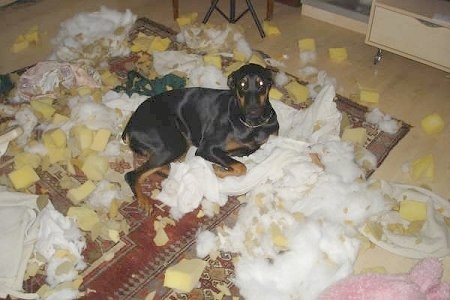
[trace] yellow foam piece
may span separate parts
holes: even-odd
[[[246,55],[243,53],[237,50],[234,50],[233,52],[233,56],[234,60],[238,61],[239,62],[245,62],[247,59]]]
[[[190,14],[183,15],[177,18],[176,21],[179,27],[183,27],[184,26],[189,25],[195,22],[197,18],[198,14],[197,12],[194,12]]]
[[[57,162],[66,161],[70,159],[70,150],[67,148],[61,148],[54,146],[48,148],[48,153],[47,153],[49,161],[50,164],[57,163]]]
[[[300,39],[298,42],[298,47],[300,51],[314,51],[316,50],[316,46],[315,41],[313,38],[303,38],[305,39]]]
[[[64,115],[57,113],[56,113],[52,116],[52,120],[51,123],[55,125],[59,125],[65,123],[70,120],[70,118]]]
[[[21,153],[17,153],[14,157],[14,165],[15,169],[19,169],[24,166],[28,165],[32,167],[34,169],[38,167],[40,165],[41,161],[41,156],[37,154],[33,153],[25,152],[19,152]]]
[[[36,25],[32,27],[23,35],[26,41],[27,40],[30,44],[34,44],[34,45],[38,43],[40,39],[39,29],[40,28]]]
[[[216,66],[219,69],[223,68],[222,67],[222,58],[218,55],[206,55],[202,57],[205,64],[208,64]]]
[[[109,163],[108,159],[102,156],[92,153],[86,157],[81,168],[81,169],[88,179],[95,181],[98,181],[103,179],[105,175],[109,168]]]
[[[410,169],[412,179],[414,180],[425,179],[430,180],[434,180],[435,172],[435,166],[434,157],[432,154],[428,154],[415,160],[411,163],[411,171]]]
[[[272,87],[269,92],[269,99],[280,100],[283,98],[283,93],[278,89],[274,87]]]
[[[342,140],[345,141],[358,145],[362,146],[366,143],[367,139],[367,131],[364,127],[360,127],[352,128],[348,127],[346,128],[345,128],[342,134]]]
[[[421,221],[426,220],[427,216],[427,204],[424,202],[414,200],[410,200],[406,200],[400,201],[399,212],[400,217],[408,221]]]
[[[347,60],[348,57],[346,48],[329,48],[328,50],[330,59],[334,62],[338,62],[339,63],[344,61]]]
[[[421,126],[425,133],[429,135],[437,134],[443,131],[444,127],[445,127],[445,123],[443,119],[440,115],[436,113],[432,113],[421,120]]]
[[[228,76],[233,72],[237,70],[245,64],[242,62],[234,62],[225,68],[224,74],[227,76]]]
[[[142,37],[138,35],[133,41],[131,46],[130,47],[130,51],[134,52],[147,51],[147,49],[149,49],[151,44],[151,40],[150,38],[146,36]]]
[[[108,87],[114,87],[120,85],[121,82],[120,81],[116,75],[112,73],[108,70],[105,70],[100,74],[101,80],[103,84],[104,85]]]
[[[38,31],[38,26],[32,26],[26,33],[19,35],[16,39],[14,43],[10,48],[11,52],[16,53],[20,52],[26,49],[31,45],[35,45],[39,42],[40,38],[39,29]]]
[[[42,99],[38,99],[34,100],[31,100],[30,103],[32,109],[38,116],[46,120],[50,120],[50,119],[56,111],[56,109],[52,106],[53,105],[48,103],[48,100]]]
[[[155,36],[150,45],[149,52],[158,51],[165,51],[169,48],[171,41],[169,38],[162,38],[158,36]]]
[[[375,91],[367,89],[361,89],[360,92],[360,101],[368,103],[375,103],[373,104],[379,103],[379,93]]]
[[[264,60],[258,55],[255,54],[250,58],[249,63],[259,64],[258,65],[265,67],[267,66]]]
[[[48,136],[51,141],[51,143],[57,147],[61,147],[59,148],[66,147],[67,145],[67,139],[66,134],[62,129],[58,128],[46,132],[45,134],[44,132],[44,136]]]
[[[281,33],[278,27],[267,21],[264,21],[263,24],[263,29],[265,33],[267,36],[271,36],[280,35]]]
[[[100,129],[95,132],[95,133],[91,144],[89,148],[92,150],[100,152],[104,150],[105,149],[111,135],[111,131],[107,129]]]
[[[301,103],[306,101],[308,99],[309,95],[309,91],[307,87],[301,84],[296,81],[290,81],[285,87],[289,94],[294,98],[297,103]]]
[[[26,165],[9,173],[8,176],[14,187],[16,190],[24,189],[30,186],[36,182],[40,180],[40,178],[38,175],[30,165]]]
[[[191,291],[198,283],[200,277],[203,271],[207,265],[206,261],[199,259],[182,259],[178,264],[171,266],[167,269],[165,273],[164,284],[162,284],[166,287],[171,288],[187,293]]]
[[[74,188],[68,190],[67,197],[73,202],[71,203],[77,204],[81,202],[85,199],[94,191],[96,187],[94,183],[90,180],[88,180],[78,187]]]
[[[23,51],[28,48],[30,44],[29,43],[23,36],[19,36],[21,37],[17,39],[12,46],[11,45],[10,51],[14,53],[18,53]]]
[[[94,131],[90,129],[84,125],[79,125],[74,127],[70,130],[75,139],[80,150],[88,149],[91,145],[93,141],[94,135]]]
[[[275,224],[272,224],[271,227],[271,232],[272,240],[273,244],[279,247],[284,248],[288,248],[289,244],[287,239],[280,229],[280,227]]]
[[[68,209],[67,214],[68,217],[72,217],[75,221],[80,229],[86,231],[90,231],[94,226],[96,224],[100,221],[100,219],[96,212],[92,209],[85,206],[77,207],[73,206]]]

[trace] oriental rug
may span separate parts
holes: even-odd
[[[128,233],[122,233],[117,243],[99,238],[91,240],[87,236],[87,247],[83,254],[89,267],[82,273],[83,281],[81,288],[87,294],[81,299],[145,299],[150,293],[155,292],[154,299],[231,299],[239,296],[239,292],[232,282],[234,253],[220,253],[205,258],[208,264],[200,279],[200,285],[189,293],[180,293],[163,286],[164,272],[167,267],[183,258],[194,258],[196,235],[198,230],[211,230],[223,224],[232,225],[241,204],[238,198],[232,196],[214,217],[198,217],[198,210],[189,213],[176,222],[175,226],[167,226],[166,231],[170,241],[162,246],[156,246],[153,241],[155,234],[153,223],[156,216],[169,216],[168,210],[155,199],[153,213],[149,216],[144,216],[137,206],[137,202],[123,203],[119,211],[129,225]],[[364,126],[368,133],[368,140],[365,147],[375,155],[379,166],[399,141],[408,133],[410,126],[400,120],[400,129],[394,134],[388,134],[365,122],[365,114],[369,109],[344,97],[337,95],[335,99],[338,109],[348,115],[351,126]],[[57,210],[64,214],[72,204],[66,197],[66,191],[59,189],[58,181],[67,174],[63,167],[52,166],[44,170],[37,170],[41,180],[35,184],[34,193],[47,194]],[[140,18],[136,23],[130,35],[130,40],[140,32],[149,35],[168,37],[175,43],[175,32],[146,18]],[[136,59],[132,57],[120,58],[111,61],[111,70],[125,78],[127,71],[133,69]],[[46,281],[43,275],[37,275],[25,281],[23,286],[25,291],[34,292]],[[150,198],[154,189],[160,189],[164,175],[156,174],[146,182],[145,190]],[[13,157],[3,156],[0,160],[0,176],[5,177],[13,168]],[[119,173],[123,174],[131,167],[124,161],[118,160],[109,166]],[[81,174],[73,176],[78,182],[83,182],[87,179]],[[371,176],[372,170],[367,172],[367,177]]]

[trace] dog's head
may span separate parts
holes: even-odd
[[[272,71],[257,64],[247,64],[230,74],[228,78],[228,85],[236,97],[241,112],[241,116],[242,121],[251,126],[257,126],[268,121],[272,113],[268,99],[268,95],[273,81],[272,78]]]

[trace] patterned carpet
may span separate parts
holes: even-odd
[[[219,213],[212,218],[205,217],[197,218],[197,211],[187,214],[173,226],[169,226],[166,231],[171,241],[164,246],[158,247],[154,245],[153,240],[155,233],[153,224],[155,216],[167,216],[168,212],[155,201],[154,208],[151,216],[144,216],[137,206],[137,202],[125,203],[120,207],[120,212],[130,226],[128,234],[123,233],[119,242],[115,243],[98,238],[94,241],[88,239],[88,248],[83,252],[88,267],[82,274],[84,280],[80,290],[89,291],[83,299],[144,299],[151,292],[156,291],[155,299],[214,299],[224,285],[231,289],[231,295],[225,295],[223,299],[229,299],[240,294],[230,280],[233,270],[233,253],[220,253],[215,257],[206,257],[208,265],[200,280],[201,285],[188,294],[182,294],[163,287],[164,271],[168,266],[184,257],[191,258],[195,257],[195,234],[200,229],[213,229],[223,223],[232,224],[239,209],[240,203],[238,199],[233,197],[221,208]],[[364,121],[367,108],[338,95],[335,100],[339,110],[347,114],[352,125],[366,127],[369,137],[365,147],[375,155],[379,166],[399,141],[408,133],[410,126],[402,121],[400,130],[393,135],[381,131]],[[37,170],[41,179],[34,187],[35,192],[48,194],[56,209],[64,214],[72,204],[66,197],[66,191],[59,189],[58,181],[68,174],[63,167],[53,166],[45,171]],[[150,35],[158,35],[174,39],[174,31],[144,18],[137,21],[130,38],[140,32]],[[119,73],[132,65],[133,58],[121,58],[111,62],[111,69]],[[42,276],[36,276],[26,281],[23,286],[26,291],[35,291],[46,281]],[[153,190],[159,188],[164,175],[156,174],[145,183],[149,198]],[[3,156],[0,161],[0,176],[9,173],[13,167],[13,157]],[[121,160],[111,163],[111,168],[123,175],[130,166]],[[86,181],[82,173],[73,177],[80,182]],[[367,172],[369,177],[373,170]]]

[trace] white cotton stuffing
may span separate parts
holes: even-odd
[[[70,289],[71,288],[68,288],[64,289],[56,291],[51,291],[51,294],[47,297],[45,297],[45,300],[71,300],[80,298],[80,294],[78,290]]]
[[[95,102],[92,97],[88,95],[83,97],[78,96],[70,98],[68,102],[71,112],[70,119],[73,124],[82,124],[86,125],[90,129],[97,130],[102,128],[110,130],[114,134],[118,134],[120,131],[120,121],[115,110],[108,107],[102,104]]]
[[[64,270],[67,272],[61,273],[63,272],[58,272],[58,268],[62,265],[67,263],[71,264],[70,258],[66,257],[67,258],[59,257],[51,258],[46,266],[47,279],[46,280],[49,285],[53,287],[57,285],[64,282],[72,281],[77,278],[78,274],[76,268]]]
[[[57,274],[55,271],[58,265],[63,262],[60,258],[55,256],[56,250],[67,250],[74,259],[74,270],[81,271],[87,266],[81,253],[86,246],[84,237],[74,221],[64,216],[54,208],[50,201],[46,207],[42,209],[37,218],[39,226],[39,234],[35,246],[35,251],[44,257],[48,264],[47,275],[46,280],[49,285],[53,286],[61,282],[75,278],[72,273],[68,274]]]
[[[95,208],[99,208],[104,210],[108,210],[113,199],[120,199],[120,187],[106,180],[102,180],[97,183],[95,190],[89,195],[86,201]]]
[[[286,73],[281,71],[279,72],[277,72],[274,76],[274,83],[276,87],[282,87],[286,85],[288,83],[289,79]]]
[[[129,10],[122,12],[116,11],[102,6],[99,11],[88,13],[81,13],[70,19],[63,22],[57,35],[52,42],[56,47],[50,58],[65,61],[74,61],[87,59],[104,61],[107,57],[124,56],[129,55],[129,49],[126,43],[129,31],[138,17]],[[88,52],[86,47],[95,43],[96,47],[91,47]]]
[[[302,68],[299,71],[300,76],[301,76],[305,79],[309,78],[309,77],[317,75],[319,72],[319,71],[316,67],[310,66],[306,66]]]
[[[31,109],[30,107],[24,106],[24,107],[18,110],[15,116],[15,120],[12,125],[19,125],[23,130],[23,131],[22,135],[17,138],[16,141],[18,145],[22,147],[26,145],[28,141],[31,136],[34,129],[37,125],[38,124],[38,120],[37,118]]]
[[[248,60],[252,56],[253,52],[250,46],[250,45],[241,33],[237,32],[236,32],[234,36],[234,40],[236,44],[235,47],[236,50],[240,53],[244,55],[244,58]]]
[[[315,299],[321,290],[333,282],[350,274],[359,246],[356,229],[370,216],[387,208],[380,190],[368,190],[366,182],[352,181],[345,171],[330,173],[319,168],[311,161],[286,167],[284,172],[293,174],[287,170],[300,168],[307,175],[301,175],[295,186],[294,180],[284,180],[259,185],[247,194],[246,205],[241,208],[236,224],[232,228],[226,227],[219,229],[217,234],[220,242],[219,249],[238,253],[241,255],[236,265],[236,283],[245,299],[261,299],[262,295],[271,295],[277,299]],[[273,244],[271,230],[273,223],[280,227],[288,242],[288,249],[280,249]],[[334,155],[338,166],[342,166],[339,160],[351,160],[350,156]],[[321,156],[331,167],[333,158],[325,159]],[[310,178],[305,183],[301,180],[306,177]],[[328,149],[337,146],[332,142]],[[330,153],[325,151],[324,156]]]
[[[196,240],[197,240],[196,247],[196,252],[197,256],[203,258],[207,256],[209,254],[217,250],[218,246],[218,239],[216,235],[212,232],[210,231],[202,231],[197,233]]]
[[[400,127],[400,125],[398,121],[394,119],[389,115],[382,112],[377,108],[373,108],[370,112],[366,114],[366,121],[369,123],[377,125],[379,129],[385,132],[392,134],[396,133]]]
[[[316,51],[303,51],[299,53],[300,62],[303,64],[306,64],[311,63],[315,61],[317,57],[317,55]]]
[[[191,87],[200,87],[218,89],[228,89],[227,83],[227,79],[221,70],[215,66],[211,65],[205,65],[194,68],[189,72],[188,77],[188,81],[186,86]]]

